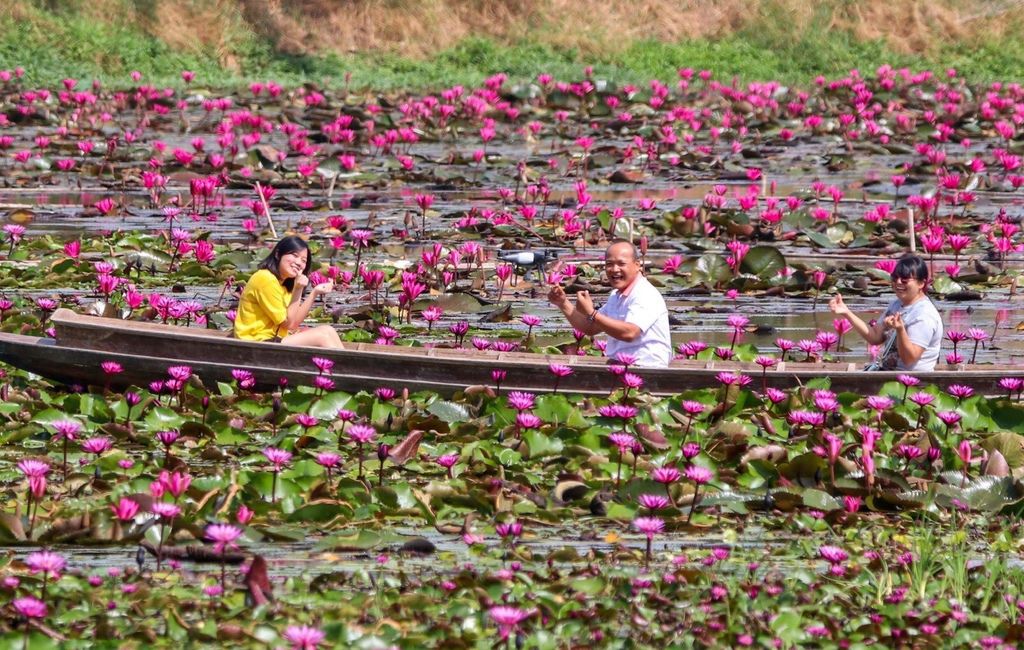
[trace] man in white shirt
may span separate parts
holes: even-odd
[[[575,306],[571,303],[561,286],[554,286],[548,293],[548,300],[561,311],[573,327],[589,335],[604,333],[610,337],[605,352],[611,359],[623,353],[636,357],[636,366],[653,367],[666,367],[672,357],[672,352],[667,307],[660,293],[641,273],[642,268],[637,249],[630,241],[617,240],[608,247],[605,254],[605,272],[613,291],[605,305],[597,310],[587,290],[576,293]]]

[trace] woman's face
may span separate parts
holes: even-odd
[[[283,255],[280,259],[278,270],[278,276],[283,280],[295,278],[304,273],[308,258],[309,253],[308,248]]]
[[[892,284],[895,295],[900,300],[903,305],[908,305],[912,303],[920,297],[924,290],[926,283],[913,277],[907,277],[892,275]]]

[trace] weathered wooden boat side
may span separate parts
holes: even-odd
[[[603,395],[619,383],[603,359],[595,357],[494,352],[469,349],[395,347],[370,344],[348,344],[341,351],[230,339],[223,332],[161,324],[84,316],[62,308],[51,317],[56,331],[56,341],[0,334],[0,359],[53,379],[94,384],[112,383],[143,385],[166,376],[167,366],[186,363],[207,383],[232,380],[232,369],[251,370],[262,388],[275,386],[282,377],[293,383],[310,383],[318,372],[311,360],[314,356],[329,358],[335,363],[331,376],[337,388],[345,390],[373,389],[382,386],[452,393],[473,384],[492,384],[491,370],[501,368],[508,374],[502,386],[510,390],[548,391],[554,386],[554,376],[548,371],[551,362],[570,366],[574,373],[559,380],[560,391]],[[752,377],[756,386],[792,387],[818,377],[829,377],[834,390],[871,391],[896,378],[897,372],[863,372],[857,364],[783,362],[765,373],[754,363],[675,361],[666,369],[634,369],[644,380],[644,390],[657,394],[675,394],[687,389],[718,385],[720,372],[742,372]],[[924,381],[942,386],[965,382],[981,392],[999,393],[999,379],[1024,372],[1024,368],[1010,364],[944,369],[919,375]],[[104,376],[98,365],[105,360],[119,361],[126,371],[114,379]]]
[[[271,389],[278,386],[281,378],[287,379],[290,385],[310,385],[319,372],[312,364],[300,369],[284,369],[252,365],[240,366],[209,359],[188,359],[129,354],[116,351],[64,347],[49,338],[0,333],[0,361],[53,380],[72,385],[108,385],[112,387],[146,386],[152,381],[167,378],[167,368],[174,365],[187,364],[208,386],[217,381],[233,382],[232,370],[242,368],[251,371],[257,379],[257,389]],[[388,384],[377,374],[368,376],[348,373],[333,375],[337,389],[354,391]],[[424,382],[412,379],[401,384],[411,390],[434,390],[449,395],[466,387],[465,383],[438,381]],[[123,372],[113,376],[105,375],[100,364],[113,360],[122,366]]]

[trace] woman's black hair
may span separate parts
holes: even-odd
[[[923,283],[927,283],[929,276],[929,269],[927,264],[924,259],[916,255],[910,254],[904,254],[898,261],[891,274],[892,279],[901,278],[913,278]]]
[[[287,254],[300,252],[304,250],[309,251],[309,247],[305,240],[297,236],[286,236],[277,243],[269,254],[258,266],[258,270],[263,269],[268,270],[281,280],[278,274],[281,259]],[[310,252],[307,257],[303,274],[309,276],[312,266],[312,256]],[[288,278],[281,283],[291,292],[294,287],[294,278]]]

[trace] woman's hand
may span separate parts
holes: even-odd
[[[904,325],[901,314],[897,312],[889,316],[885,317],[884,322],[886,329],[893,329],[898,331],[904,329]]]
[[[301,290],[305,288],[309,283],[309,279],[307,275],[303,274],[298,274],[294,279],[294,287]]]
[[[850,310],[843,300],[842,296],[837,293],[830,300],[828,304],[830,310],[837,315],[844,316],[850,314]]]
[[[324,295],[333,291],[334,287],[333,281],[329,281],[314,286],[312,290],[312,295],[317,296]]]

